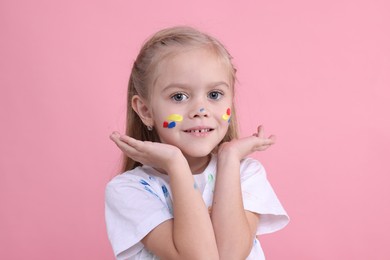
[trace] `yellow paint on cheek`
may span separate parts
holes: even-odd
[[[169,121],[181,122],[183,119],[183,117],[181,115],[177,114],[172,114],[168,116],[167,119]]]
[[[230,117],[230,116],[226,114],[225,113],[222,117],[223,120],[227,121]]]

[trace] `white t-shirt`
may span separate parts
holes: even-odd
[[[106,198],[105,213],[108,236],[117,259],[148,260],[158,258],[145,248],[141,242],[144,237],[157,226],[167,220],[173,218],[173,212],[171,192],[169,182],[169,176],[161,173],[151,167],[145,165],[114,177],[106,186]],[[265,168],[256,160],[248,158],[241,162],[240,168],[243,202],[245,210],[257,213],[261,215],[256,235],[274,232],[286,226],[289,219],[266,177]],[[196,185],[202,194],[206,206],[210,209],[212,205],[213,195],[216,176],[217,158],[213,155],[208,166],[203,173],[194,175]],[[259,241],[255,238],[252,250],[247,260],[255,260],[265,259]]]

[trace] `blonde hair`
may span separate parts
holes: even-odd
[[[232,57],[223,45],[215,38],[190,27],[171,27],[160,31],[153,35],[150,39],[145,42],[138,55],[133,65],[128,85],[127,102],[127,111],[126,134],[127,135],[139,140],[145,141],[160,142],[158,135],[156,130],[149,131],[132,107],[132,99],[135,94],[147,100],[150,94],[149,88],[153,85],[155,70],[158,63],[167,56],[176,52],[180,49],[191,47],[202,47],[207,48],[227,63],[230,69],[231,84],[234,94],[234,87],[236,80],[236,70],[232,62]],[[221,143],[231,140],[238,137],[238,131],[234,103],[231,110],[231,117],[229,127],[227,132]],[[124,159],[122,169],[123,172],[133,169],[142,164],[124,155]]]

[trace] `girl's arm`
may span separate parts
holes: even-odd
[[[127,136],[119,136],[119,134],[114,134],[110,137],[126,155],[141,163],[149,165],[166,172],[170,177],[170,184],[173,200],[174,219],[163,222],[141,240],[147,249],[151,251],[161,259],[219,259],[215,237],[212,224],[207,209],[199,192],[194,187],[194,180],[188,164],[185,158],[181,152],[177,147],[160,143],[144,142],[136,140]]]
[[[260,126],[257,133],[250,137],[245,138],[225,143],[220,146],[218,153],[218,162],[217,173],[211,217],[216,238],[220,259],[245,259],[249,254],[252,248],[260,215],[244,210],[241,188],[240,171],[240,161],[252,152],[264,150],[274,143],[274,137],[264,138],[263,128]]]
[[[174,219],[160,225],[146,236],[142,241],[147,248],[163,259],[219,259],[214,233],[210,218],[206,207],[201,196],[200,192],[194,189],[194,181],[187,162],[183,163],[174,162],[173,168],[169,170],[171,188],[173,199],[173,203]]]

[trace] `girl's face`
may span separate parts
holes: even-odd
[[[148,105],[153,121],[153,125],[157,131],[161,141],[179,147],[188,160],[208,156],[224,137],[228,129],[230,118],[230,111],[233,101],[233,88],[231,84],[228,64],[220,59],[210,50],[203,48],[193,48],[188,50],[184,50],[163,60],[156,68],[156,77]]]

